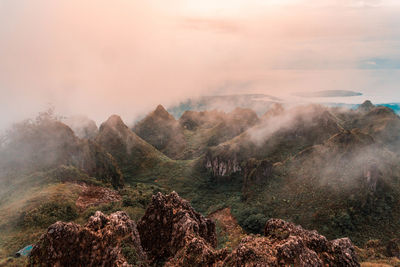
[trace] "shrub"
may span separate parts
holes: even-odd
[[[244,220],[243,224],[243,228],[247,231],[257,234],[258,233],[262,233],[263,230],[266,222],[268,218],[264,217],[266,216],[260,213],[256,213],[258,214],[253,214],[248,217],[248,218]]]
[[[136,266],[137,266],[138,262],[138,256],[136,251],[134,247],[128,242],[124,240],[124,241],[121,242],[121,251],[128,263],[133,265]]]
[[[238,207],[233,210],[233,214],[238,221],[239,224],[245,231],[256,234],[261,234],[265,225],[265,224],[268,219],[268,217],[261,213],[260,212],[256,207],[241,207],[243,208]]]
[[[59,202],[53,201],[55,202],[49,202],[41,204],[40,206],[24,213],[22,216],[22,220],[23,226],[27,227],[36,226],[42,227],[46,227],[58,221],[71,221],[78,217],[78,212],[76,207],[74,203],[68,202]]]

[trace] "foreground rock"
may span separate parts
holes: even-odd
[[[173,192],[167,196],[160,193],[154,196],[142,219],[138,223],[138,228],[142,241],[143,247],[148,254],[150,260],[154,263],[163,262],[175,256],[173,255],[179,254],[180,258],[184,257],[186,259],[194,257],[200,258],[196,262],[206,264],[207,261],[210,265],[214,260],[214,248],[217,243],[215,226],[214,222],[209,219],[205,218],[194,210],[187,201],[179,197],[177,193]],[[194,258],[190,261],[196,261]]]
[[[74,223],[58,222],[50,226],[45,234],[41,237],[39,241],[32,250],[30,260],[31,266],[128,266],[132,265],[139,266],[145,266],[147,261],[146,256],[141,247],[140,240],[134,221],[130,220],[127,214],[123,212],[117,212],[107,216],[98,211],[91,217],[88,222],[84,227]]]
[[[329,241],[323,236],[314,231],[308,231],[297,225],[278,219],[270,219],[265,225],[265,236],[246,235],[231,253],[226,249],[216,249],[217,242],[215,225],[213,221],[204,217],[193,209],[187,201],[179,197],[177,193],[173,192],[168,195],[158,194],[154,196],[143,217],[138,223],[137,230],[134,222],[130,220],[124,212],[119,212],[106,216],[100,212],[91,217],[88,223],[83,227],[73,223],[66,223],[58,222],[49,227],[47,233],[42,236],[38,244],[32,249],[31,260],[32,265],[51,266],[157,266],[212,266],[216,267],[229,266],[360,266],[357,260],[354,248],[350,240],[346,238]]]
[[[270,219],[265,226],[265,237],[257,236],[247,236],[241,240],[239,246],[230,253],[226,249],[216,250],[216,235],[214,222],[205,218],[193,210],[189,204],[174,192],[169,195],[160,194],[155,195],[143,218],[138,224],[138,229],[141,237],[143,248],[147,252],[152,263],[165,262],[165,266],[281,266],[285,265],[304,266],[359,266],[351,241],[347,238],[330,241],[315,231],[308,231],[299,226],[277,219]]]
[[[356,256],[354,248],[349,238],[345,238],[328,241],[325,236],[320,235],[315,231],[311,231],[305,230],[300,226],[278,219],[271,219],[266,223],[265,230],[265,236],[271,241],[273,246],[276,250],[277,263],[292,264],[299,266],[359,266]]]

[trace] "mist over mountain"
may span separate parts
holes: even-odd
[[[269,266],[354,266],[359,267],[400,266],[400,0],[113,0],[79,1],[75,0],[0,0],[0,266],[142,266],[250,267]]]
[[[168,111],[177,118],[181,117],[184,112],[188,110],[198,111],[219,110],[227,112],[232,111],[235,107],[247,108],[251,108],[259,114],[265,113],[268,109],[270,105],[276,102],[281,102],[282,100],[276,97],[270,95],[262,94],[239,94],[235,95],[206,96],[205,96],[194,99],[189,99],[174,106],[168,108]]]
[[[37,118],[17,124],[3,137],[1,149],[1,173],[0,208],[2,221],[0,225],[1,253],[6,256],[29,244],[34,244],[34,262],[39,263],[46,259],[37,250],[46,246],[45,240],[53,238],[50,232],[39,241],[40,234],[49,226],[64,235],[76,234],[58,223],[51,225],[59,220],[83,223],[98,210],[111,216],[107,220],[129,217],[139,221],[138,228],[141,242],[128,241],[118,244],[120,261],[130,260],[126,249],[144,250],[135,258],[145,264],[165,260],[178,265],[194,255],[188,252],[186,247],[178,247],[159,258],[154,251],[167,249],[155,246],[147,221],[161,214],[156,208],[146,208],[154,193],[175,191],[188,200],[195,210],[217,219],[217,225],[243,230],[227,231],[209,235],[218,240],[219,247],[227,246],[233,249],[241,242],[248,242],[264,261],[272,260],[259,250],[260,242],[273,242],[266,240],[241,241],[238,235],[262,233],[266,222],[273,218],[281,218],[309,229],[315,229],[330,239],[349,237],[356,247],[353,253],[363,261],[374,261],[378,254],[370,251],[369,240],[379,239],[381,246],[400,246],[396,241],[400,211],[397,204],[400,199],[400,145],[398,135],[400,131],[400,118],[392,109],[366,101],[353,109],[312,104],[288,106],[273,102],[261,116],[249,108],[237,107],[228,112],[216,110],[186,111],[177,120],[161,104],[130,129],[118,115],[112,115],[97,128],[91,120],[84,117],[63,118],[55,116],[53,111],[42,112]],[[397,262],[396,253],[385,251],[380,258],[382,262]],[[232,264],[233,255],[218,254],[213,260]],[[213,253],[215,245],[206,234],[203,246]],[[306,256],[293,251],[295,262]],[[26,261],[22,258],[14,261],[17,265]],[[169,213],[161,216],[174,220]],[[173,232],[171,238],[177,238],[178,233]],[[71,225],[77,231],[87,231]],[[114,214],[122,209],[125,213]],[[67,249],[74,249],[72,243]]]

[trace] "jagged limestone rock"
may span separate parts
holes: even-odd
[[[37,244],[33,247],[30,258],[30,264],[33,266],[147,266],[147,258],[141,247],[140,239],[135,222],[129,219],[128,215],[124,212],[117,212],[107,216],[98,211],[89,220],[85,226],[72,223],[57,222],[49,227],[46,233],[42,236]]]

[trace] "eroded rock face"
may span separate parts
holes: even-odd
[[[30,260],[31,266],[133,266],[143,266],[147,265],[147,260],[146,255],[143,251],[140,243],[140,239],[135,222],[129,219],[128,215],[124,212],[117,212],[107,216],[98,211],[90,218],[88,222],[84,227],[74,223],[58,222],[50,226],[46,232],[32,250]]]
[[[144,249],[148,254],[151,262],[155,263],[164,261],[177,254],[187,255],[188,251],[196,251],[205,255],[212,254],[213,249],[217,243],[215,225],[213,221],[204,217],[193,209],[187,201],[179,197],[177,193],[173,192],[167,196],[160,193],[154,195],[151,203],[148,207],[144,216],[138,223],[138,230],[142,239],[142,245]],[[180,251],[182,249],[187,252]]]
[[[208,171],[209,171],[214,178],[230,177],[231,175],[242,171],[242,169],[239,161],[235,155],[230,158],[228,157],[224,157],[220,156],[214,157],[209,153],[208,153],[205,158],[205,166]]]

